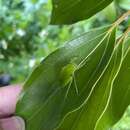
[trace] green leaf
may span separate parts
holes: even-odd
[[[97,123],[97,125],[96,130],[107,130],[111,128],[116,122],[120,120],[124,113],[126,109],[130,103],[129,96],[130,98],[130,44],[128,47],[128,45],[130,42],[130,38],[124,43],[126,44],[124,50],[125,48],[125,52],[123,56],[122,65],[118,74],[115,80],[112,88],[112,92],[111,95],[110,100],[106,109],[102,114],[102,115]],[[127,50],[126,48],[127,45]]]
[[[81,20],[87,19],[89,18],[98,12],[103,9],[110,4],[113,0],[52,0],[53,7],[51,19],[51,24],[72,24]]]
[[[116,0],[120,7],[124,9],[129,10],[130,8],[130,0]]]
[[[67,116],[61,124],[56,130],[84,130],[82,129],[89,130],[95,130],[96,123],[98,120],[102,112],[105,108],[109,99],[110,91],[111,93],[111,88],[113,83],[113,79],[114,79],[117,72],[118,72],[122,57],[122,44],[119,44],[115,49],[112,56],[107,65],[105,70],[104,70],[99,78],[93,87],[93,89],[92,93],[89,97],[88,100],[86,100],[82,107],[81,107],[77,110],[75,110]],[[105,130],[104,128],[103,130]]]
[[[84,34],[77,38],[71,41],[63,47],[54,52],[47,57],[34,71],[30,77],[24,85],[24,89],[22,93],[18,103],[17,102],[16,114],[22,117],[26,120],[26,124],[27,130],[35,130],[39,129],[46,130],[52,130],[59,125],[59,124],[68,112],[70,112],[79,107],[83,104],[87,97],[88,97],[93,85],[97,80],[100,75],[105,68],[110,58],[114,48],[115,36],[115,29],[112,31],[108,31],[109,27],[103,27],[105,28],[96,29]]]
[[[117,12],[116,11],[115,4],[113,1],[109,6],[104,9],[99,15],[101,15],[101,17],[104,17],[111,22],[115,21],[117,17]]]

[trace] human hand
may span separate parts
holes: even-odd
[[[13,86],[9,86],[0,88],[0,130],[25,130],[25,127],[23,119],[19,117],[13,116],[13,115],[15,111],[16,104],[18,96],[22,88],[21,86],[17,85]]]

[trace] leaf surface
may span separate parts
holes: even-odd
[[[118,47],[116,47],[111,58],[108,63],[106,68],[102,74],[102,75],[98,81],[97,81],[93,87],[93,91],[88,100],[86,100],[82,107],[77,110],[75,110],[71,113],[67,115],[63,122],[61,124],[56,130],[83,130],[81,129],[90,130],[95,130],[96,123],[104,110],[108,102],[112,87],[114,79],[119,70],[120,64],[121,66],[122,52],[122,44],[119,44]]]
[[[53,7],[51,19],[51,24],[71,24],[81,20],[87,19],[89,18],[98,12],[103,9],[110,4],[113,0],[52,0]]]
[[[57,127],[66,114],[79,107],[80,107],[89,95],[93,85],[100,75],[104,69],[110,58],[114,48],[115,36],[115,28],[112,32],[108,32],[109,27],[105,27],[103,28],[97,29],[84,34],[74,40],[70,41],[68,44],[49,55],[33,72],[25,84],[24,89],[17,104],[16,115],[23,117],[26,121],[26,130],[35,130],[39,129],[46,130],[52,130]],[[93,75],[97,74],[97,76]],[[93,82],[89,82],[93,80]]]
[[[129,37],[125,43],[124,48],[124,53],[122,63],[122,65],[118,74],[114,82],[112,89],[111,97],[107,108],[102,115],[97,123],[96,130],[106,130],[111,129],[114,124],[118,121],[120,120],[129,104],[130,104],[130,99],[129,101],[130,95],[130,63],[130,39]]]

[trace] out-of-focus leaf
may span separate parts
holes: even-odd
[[[116,0],[121,8],[128,10],[130,9],[130,0]]]
[[[113,0],[52,0],[53,7],[51,19],[51,24],[72,24],[81,20],[87,19],[89,18],[98,12],[103,9],[110,4]]]
[[[45,59],[34,71],[30,77],[24,85],[24,89],[17,105],[16,114],[21,116],[26,120],[26,124],[27,130],[34,130],[38,129],[47,130],[52,130],[57,127],[65,115],[75,109],[81,106],[89,95],[90,91],[91,91],[93,86],[105,68],[110,58],[114,48],[115,38],[115,29],[112,31],[108,31],[109,27],[104,27],[106,28],[97,29],[84,34],[68,43],[66,46],[54,52]]]
[[[115,5],[113,1],[111,4],[102,11],[100,15],[103,14],[101,15],[106,17],[105,18],[111,22],[115,21],[117,16],[116,11]]]

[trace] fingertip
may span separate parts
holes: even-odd
[[[24,120],[20,117],[11,117],[9,118],[1,119],[0,121],[0,125],[2,130],[25,130],[25,125]]]
[[[20,94],[22,87],[20,85],[16,85],[14,86],[9,86],[1,88],[0,89],[0,118],[6,116],[8,116],[14,113],[15,111],[16,104],[18,97],[19,93]]]

